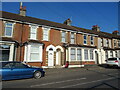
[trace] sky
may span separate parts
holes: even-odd
[[[23,2],[23,6],[26,6],[27,11],[26,15],[28,16],[37,18],[51,21],[59,23],[63,23],[66,19],[70,18],[72,21],[72,26],[75,26],[87,29],[91,29],[93,25],[98,25],[100,27],[101,31],[111,33],[115,30],[118,30],[118,2]],[[5,11],[18,14],[19,12],[20,2],[2,2],[2,11]]]

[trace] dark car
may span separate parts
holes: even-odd
[[[6,61],[4,62],[0,62],[0,65],[1,63],[2,67],[0,67],[0,76],[2,79],[3,80],[9,80],[16,79],[31,78],[36,78],[37,79],[43,77],[45,74],[45,72],[42,68],[34,67],[29,66],[24,63],[20,62],[13,61],[9,62],[11,61]]]

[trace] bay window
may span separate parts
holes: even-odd
[[[82,60],[82,56],[81,49],[77,49],[77,60]]]
[[[76,52],[75,48],[71,48],[71,60],[76,60]]]
[[[84,59],[87,60],[88,60],[88,50],[86,49],[84,49]]]

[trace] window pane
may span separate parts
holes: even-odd
[[[82,58],[81,53],[81,49],[77,49],[77,60],[81,60]]]
[[[6,23],[5,30],[5,36],[12,36],[12,24],[9,25],[9,23]]]
[[[47,40],[48,42],[48,33],[49,29],[45,28],[44,27],[43,34],[43,40]]]
[[[40,60],[40,50],[39,45],[32,45],[31,47],[30,58],[31,61],[34,60],[32,61],[36,60]]]
[[[36,39],[37,31],[37,26],[31,26],[30,37],[32,39]]]
[[[31,46],[31,52],[34,53],[32,52],[36,53],[39,53],[39,47],[37,46]]]
[[[71,33],[71,38],[74,38],[74,33]]]
[[[90,59],[93,60],[93,50],[90,50]]]
[[[71,50],[71,60],[75,60],[76,59],[75,56],[75,49],[73,47]]]
[[[71,39],[71,44],[74,44],[74,39]]]
[[[31,59],[32,60],[39,60],[39,53],[31,53],[31,57],[30,55]]]
[[[15,63],[14,68],[26,68],[25,65],[24,65],[21,63]]]
[[[88,36],[84,35],[84,44],[87,44],[87,37]]]
[[[31,34],[30,38],[32,39],[36,39],[36,34]]]
[[[84,54],[85,60],[88,60],[88,50],[84,50]]]

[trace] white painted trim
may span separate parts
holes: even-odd
[[[52,47],[53,51],[56,51],[55,45],[54,47],[51,43],[51,45],[47,46],[46,51],[49,51],[50,47],[51,49]]]
[[[64,50],[59,44],[57,47],[56,45],[56,50],[59,49],[62,51],[60,52],[64,52]]]
[[[24,60],[24,62],[42,62],[42,54],[43,56],[42,44],[30,43],[26,46],[25,47]],[[35,45],[39,46],[39,51],[40,49],[39,54],[39,58],[38,59],[40,60],[30,60],[31,47],[31,45]]]
[[[4,41],[0,41],[0,43],[5,43],[10,44],[14,44],[16,42]]]
[[[7,37],[13,37],[13,35],[14,27],[15,23],[7,21],[4,21],[4,30],[5,28],[4,32],[4,36]],[[6,33],[6,28],[5,30],[6,26],[6,23],[11,23],[12,25],[12,27],[11,36],[7,36]]]
[[[80,34],[84,34],[91,35],[95,37],[98,37],[98,35],[87,33],[81,32]],[[77,33],[79,34],[79,32]]]
[[[68,68],[80,67],[84,67],[84,65],[69,65]],[[62,66],[62,67],[66,67],[64,66],[66,65]]]
[[[14,44],[11,44],[10,49],[9,57],[9,61],[13,61],[13,58],[14,54],[13,56],[14,52]]]
[[[79,34],[79,33],[82,34],[86,34],[91,35],[98,36],[98,35],[86,33],[82,32],[78,32],[73,30],[71,30],[60,28],[50,26],[44,25],[35,24],[33,23],[25,22],[14,20],[2,18],[0,18],[1,19],[9,21],[14,21],[15,22],[28,24],[32,25],[36,25],[41,27],[45,27],[43,26],[48,27],[60,30],[65,31],[75,32]]]

